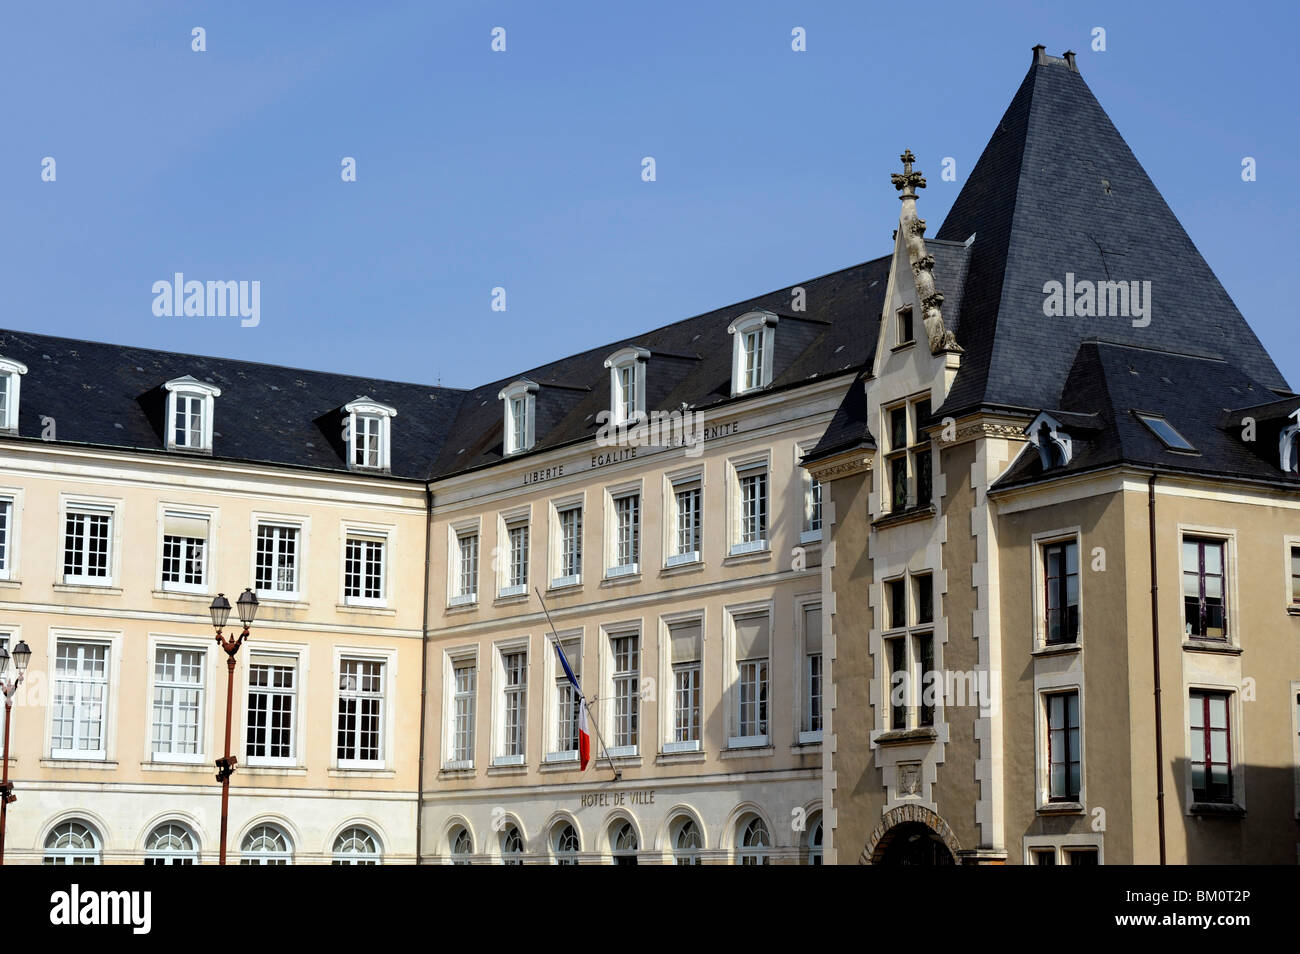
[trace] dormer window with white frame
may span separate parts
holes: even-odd
[[[1072,438],[1061,428],[1060,423],[1047,412],[1041,412],[1026,430],[1030,442],[1036,447],[1044,470],[1067,465],[1072,461]]]
[[[213,447],[213,414],[215,398],[220,396],[221,389],[187,375],[164,383],[167,394],[166,427],[166,449],[210,453]]]
[[[732,396],[760,389],[771,384],[773,373],[773,363],[775,327],[779,320],[778,316],[768,311],[749,312],[729,324],[728,331],[734,338],[732,384]]]
[[[391,419],[397,415],[396,409],[378,402],[366,396],[362,396],[344,406],[344,435],[349,469],[356,471],[378,471],[387,472],[391,470]]]
[[[504,402],[504,437],[503,441],[504,453],[508,455],[522,452],[531,449],[535,442],[535,397],[540,385],[522,378],[503,388],[497,397]]]
[[[1282,470],[1288,473],[1300,473],[1300,408],[1288,416],[1292,423],[1283,428],[1279,436],[1279,463]]]
[[[27,373],[26,364],[0,356],[0,432],[16,434],[18,430],[19,414],[19,403],[21,376]]]
[[[643,348],[629,347],[616,352],[606,359],[605,366],[611,373],[611,424],[618,425],[630,423],[646,416],[645,377],[646,363],[651,353]]]

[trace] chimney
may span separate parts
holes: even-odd
[[[1075,53],[1072,51],[1066,51],[1063,56],[1071,71],[1078,72],[1078,70],[1075,58]]]
[[[1041,44],[1038,44],[1033,47],[1033,56],[1032,65],[1046,65],[1045,50],[1045,46]]]

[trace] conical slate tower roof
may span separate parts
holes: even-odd
[[[959,373],[941,411],[950,415],[980,407],[1042,408],[1062,406],[1057,402],[1082,340],[1099,339],[1139,347],[1222,358],[1265,387],[1286,390],[1285,380],[1080,75],[1072,53],[1057,59],[1036,46],[1032,66],[937,234],[938,239],[962,241],[975,234],[956,337],[965,352]],[[1069,272],[1079,281],[1151,282],[1150,324],[1136,328],[1128,317],[1046,317],[1044,283],[1066,283]]]

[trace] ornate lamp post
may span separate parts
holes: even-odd
[[[0,688],[4,695],[5,715],[3,749],[3,774],[0,783],[0,866],[4,860],[5,832],[8,804],[16,800],[17,796],[12,793],[13,783],[9,781],[8,774],[10,726],[12,718],[13,697],[22,681],[31,656],[31,651],[25,641],[21,641],[15,646],[12,656],[17,672],[16,678],[11,681],[4,679],[11,658],[10,653],[0,645]]]
[[[231,755],[231,729],[235,657],[244,640],[249,637],[249,629],[256,616],[259,601],[251,589],[246,588],[236,601],[238,616],[243,628],[242,633],[235,639],[224,638],[222,634],[231,610],[231,605],[223,593],[219,593],[210,606],[212,622],[216,631],[216,642],[228,655],[228,680],[224,756],[215,762],[218,769],[216,780],[222,783],[222,793],[219,865],[226,865],[226,849],[228,814],[229,780],[235,769],[237,759]]]

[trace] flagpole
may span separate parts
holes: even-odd
[[[598,725],[593,715],[585,693],[581,693],[581,702],[596,733],[601,749],[608,764],[613,773],[615,782],[621,780],[621,771],[615,764],[609,754]],[[541,604],[551,631],[551,637],[556,645],[560,646],[560,641],[556,632],[553,621],[540,590],[535,586],[535,591]]]

